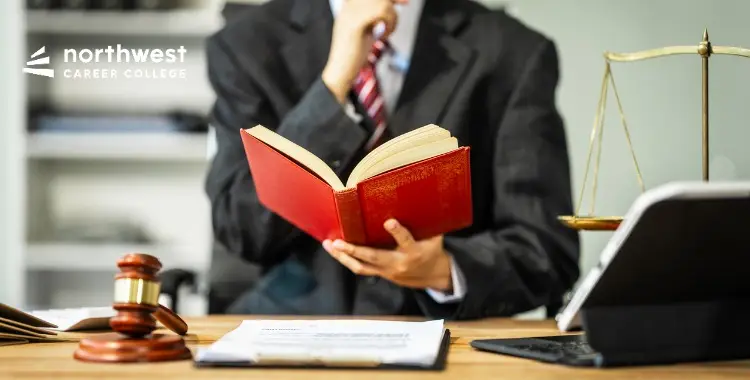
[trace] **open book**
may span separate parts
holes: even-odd
[[[254,184],[260,201],[268,208],[318,240],[341,238],[355,244],[389,245],[394,242],[383,228],[383,223],[389,218],[396,218],[418,239],[448,232],[469,226],[472,220],[470,165],[468,147],[459,147],[456,138],[451,136],[449,131],[431,124],[391,139],[369,153],[353,168],[345,183],[327,163],[307,150],[273,131],[261,126],[240,130]]]
[[[345,184],[325,162],[305,149],[270,130],[262,126],[258,126],[248,129],[247,133],[280,151],[306,167],[325,181],[337,192],[355,187],[361,181],[393,169],[456,150],[458,146],[457,138],[451,136],[450,132],[433,124],[430,124],[394,138],[374,149],[367,155],[354,167]]]
[[[245,320],[237,328],[223,336],[209,347],[200,349],[194,359],[197,367],[226,366],[251,367],[311,367],[382,368],[406,368],[440,370],[444,368],[450,341],[450,331],[445,329],[443,320],[412,322],[369,320]]]

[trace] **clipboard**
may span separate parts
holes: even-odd
[[[440,345],[439,351],[435,361],[432,365],[426,366],[400,364],[380,363],[373,361],[332,361],[327,362],[303,360],[292,360],[288,359],[280,360],[268,360],[264,363],[248,361],[225,361],[203,360],[196,358],[193,362],[195,368],[244,368],[267,369],[324,369],[355,370],[405,370],[428,371],[442,371],[446,368],[448,353],[450,349],[451,337],[450,329],[445,329]]]

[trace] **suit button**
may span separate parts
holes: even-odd
[[[366,283],[370,285],[372,285],[376,284],[378,280],[377,277],[366,277],[365,280]]]
[[[336,168],[340,167],[341,163],[340,160],[334,160],[331,164],[332,168]]]

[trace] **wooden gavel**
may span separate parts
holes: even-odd
[[[121,272],[115,276],[114,309],[118,311],[117,316],[110,318],[110,326],[116,331],[134,338],[139,338],[147,335],[156,329],[156,323],[157,319],[169,329],[181,335],[187,333],[187,324],[173,312],[169,309],[159,304],[158,299],[160,292],[160,283],[156,275],[162,266],[156,257],[144,254],[129,254],[117,262]]]
[[[160,283],[156,273],[163,267],[157,258],[148,254],[135,253],[126,255],[116,263],[121,272],[115,275],[114,298],[113,307],[118,314],[110,319],[109,324],[115,333],[104,334],[81,340],[79,347],[74,354],[75,358],[82,361],[103,362],[143,362],[191,359],[192,355],[181,336],[187,333],[188,326],[179,316],[169,309],[159,304]],[[157,320],[177,335],[151,334],[155,330]]]

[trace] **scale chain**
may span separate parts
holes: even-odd
[[[596,140],[597,155],[594,167],[594,173],[592,181],[592,196],[590,210],[590,215],[594,214],[600,164],[603,147],[603,137],[607,98],[609,84],[611,83],[617,104],[620,117],[631,156],[635,167],[637,179],[642,193],[645,192],[645,186],[640,168],[634,150],[623,108],[611,69],[611,63],[607,60],[605,66],[605,72],[603,77],[601,90],[598,107],[591,133],[589,147],[584,175],[583,184],[580,193],[575,215],[580,215],[580,210],[582,203],[590,168],[591,158],[594,148],[594,144]]]

